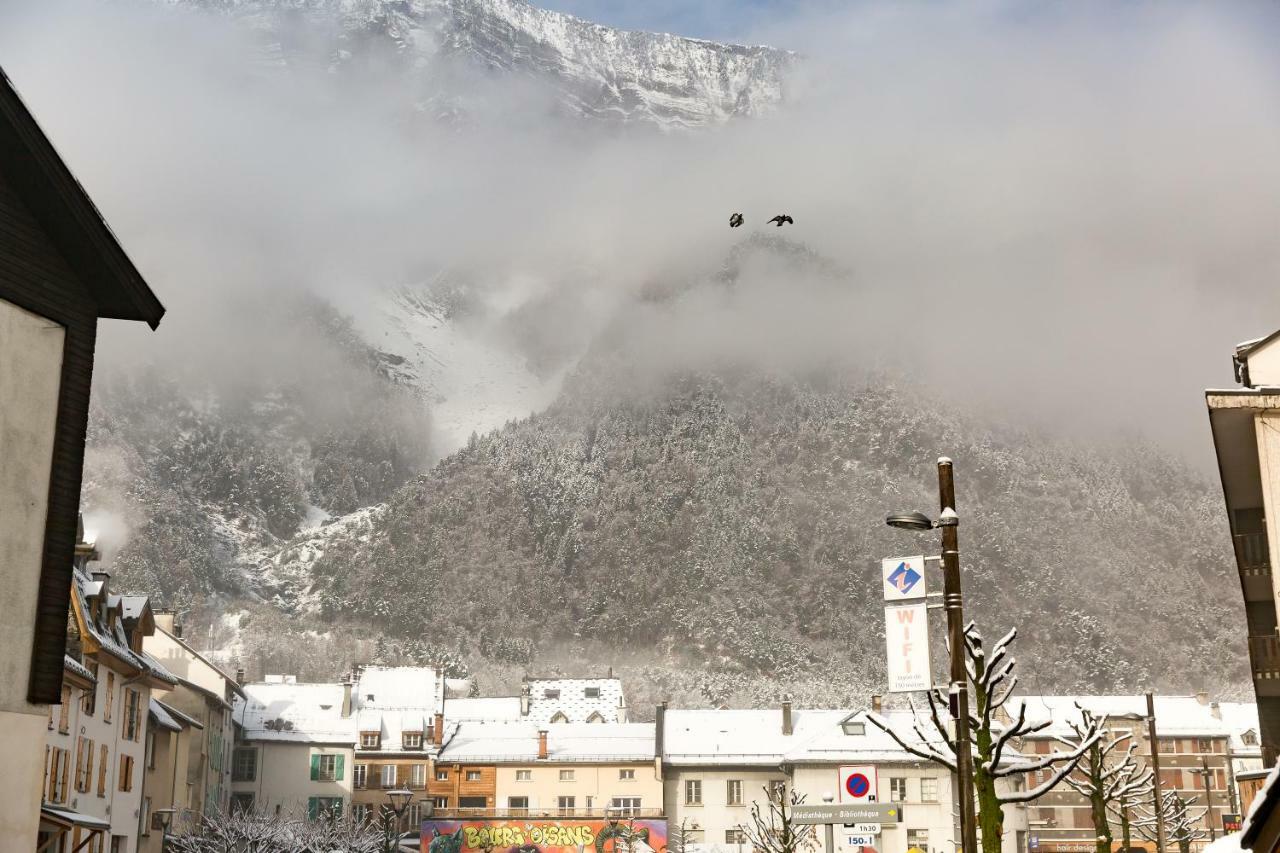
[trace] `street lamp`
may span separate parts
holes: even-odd
[[[941,528],[942,560],[944,575],[944,600],[947,617],[950,652],[950,695],[954,699],[950,709],[955,722],[956,760],[960,806],[962,853],[977,853],[976,830],[970,734],[968,725],[969,709],[965,655],[963,606],[958,544],[959,517],[955,509],[955,492],[952,459],[941,457],[937,461],[940,513],[937,522],[921,512],[897,512],[886,516],[886,523],[891,527],[915,531]]]
[[[396,853],[399,843],[400,826],[402,818],[408,807],[413,796],[413,792],[406,789],[393,789],[387,791],[388,805],[383,806],[382,811],[384,830],[384,853]]]
[[[834,853],[834,825],[828,822],[825,826],[825,847],[826,853]],[[822,793],[821,797],[823,804],[830,804],[834,802],[835,798],[834,793],[827,791]]]
[[[167,838],[172,819],[175,813],[176,809],[172,808],[163,808],[152,810],[153,820],[158,823],[162,831],[161,852],[165,851],[167,844]]]

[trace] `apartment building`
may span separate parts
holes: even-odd
[[[64,679],[61,703],[51,707],[48,717],[40,835],[48,853],[70,853],[78,848],[89,853],[137,853],[140,839],[149,833],[151,801],[144,793],[144,769],[152,759],[147,731],[152,691],[174,687],[177,679],[142,649],[144,637],[155,629],[150,607],[145,596],[122,596],[111,593],[107,572],[85,573],[89,560],[96,556],[89,545],[81,543],[74,572],[64,666],[72,677]]]
[[[448,778],[433,781],[436,774],[435,759],[444,737],[445,722],[442,710],[446,688],[445,681],[432,667],[387,667],[369,666],[357,670],[352,689],[358,739],[355,744],[353,783],[353,811],[358,818],[376,817],[380,807],[388,803],[386,792],[390,790],[409,790],[415,794],[402,818],[406,826],[418,826],[426,813],[425,803],[435,796],[430,791],[451,791]]]
[[[63,686],[66,621],[98,318],[142,320],[155,329],[165,311],[102,218],[90,198],[45,135],[4,72],[0,68],[0,231],[6,236],[0,242],[0,584],[5,592],[7,613],[0,630],[0,749],[6,758],[6,793],[0,800],[0,838],[17,850],[35,850],[38,835],[67,830],[66,819],[42,815],[42,750],[48,707],[59,702]]]
[[[1249,657],[1260,722],[1261,753],[1264,766],[1273,767],[1280,756],[1280,636],[1277,632],[1277,601],[1280,594],[1272,568],[1280,561],[1280,460],[1280,330],[1267,336],[1237,345],[1232,356],[1238,388],[1206,390],[1206,401],[1244,604]]]
[[[866,720],[866,711],[792,709],[788,701],[775,710],[666,710],[661,713],[666,815],[672,835],[679,829],[706,853],[746,853],[751,848],[744,829],[752,826],[751,810],[754,805],[767,815],[767,798],[797,793],[808,803],[821,803],[826,795],[839,796],[842,767],[857,766],[870,769],[878,801],[904,804],[904,822],[881,827],[877,853],[950,852],[957,847],[950,773],[905,751],[889,736]],[[1023,809],[1012,807],[1006,810],[1004,849],[1009,853],[1025,852],[1026,826]],[[909,732],[912,716],[909,712],[891,711],[880,714],[902,732]],[[861,853],[847,844],[846,832],[836,832],[836,850]],[[1011,780],[1011,789],[1022,784]]]
[[[232,759],[231,809],[256,809],[276,814],[315,817],[329,809],[349,809],[354,788],[354,747],[357,741],[356,719],[352,711],[352,684],[299,684],[293,676],[268,676],[264,683],[243,684],[244,700],[237,698],[235,713],[240,729]]]
[[[1196,696],[1155,696],[1156,749],[1159,755],[1161,789],[1189,797],[1199,806],[1209,808],[1200,825],[1222,835],[1224,815],[1234,813],[1238,802],[1229,750],[1233,733],[1217,705],[1204,694]],[[1129,734],[1137,757],[1144,767],[1151,765],[1152,744],[1148,734],[1145,696],[1022,696],[1011,701],[1012,708],[1025,701],[1028,721],[1050,721],[1049,727],[1024,739],[1024,753],[1047,753],[1057,746],[1054,737],[1071,737],[1070,723],[1080,719],[1078,705],[1108,719],[1107,728],[1114,735]],[[1036,853],[1087,853],[1094,849],[1094,830],[1088,800],[1065,784],[1059,786],[1031,805],[1028,817],[1033,842],[1027,846]],[[1134,837],[1132,845],[1154,851],[1155,843]],[[1033,776],[1029,784],[1041,784],[1045,776]]]
[[[203,724],[153,697],[149,706],[146,753],[147,757],[143,786],[144,796],[150,815],[150,826],[140,827],[139,850],[143,853],[163,853],[164,833],[157,813],[163,809],[172,809],[171,833],[180,834],[191,830],[202,813],[200,796],[194,791],[189,765],[192,757],[200,754],[199,742],[203,739]]]
[[[232,750],[235,743],[233,702],[246,696],[237,681],[185,642],[171,612],[156,613],[156,630],[144,639],[144,648],[177,677],[177,684],[171,689],[156,695],[170,708],[198,724],[198,728],[187,726],[190,754],[187,758],[183,817],[189,821],[198,821],[202,814],[226,810],[230,803],[230,781]],[[177,809],[177,804],[166,804]]]

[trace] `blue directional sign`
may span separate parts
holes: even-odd
[[[924,558],[920,556],[915,557],[891,558],[882,561],[882,573],[885,601],[891,602],[925,598],[925,585]]]

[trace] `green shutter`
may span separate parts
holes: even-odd
[[[316,753],[311,755],[310,770],[310,779],[316,782],[319,778],[320,754]]]
[[[319,812],[319,797],[309,797],[308,800],[307,810],[308,820],[316,820]],[[315,760],[313,756],[313,767],[315,763]]]
[[[344,756],[340,754],[336,756],[335,781],[343,781],[344,771]]]

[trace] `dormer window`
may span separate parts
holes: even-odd
[[[1257,746],[1258,740],[1256,733],[1251,730],[1244,732],[1241,738],[1243,743],[1249,746]]]
[[[416,750],[421,748],[422,744],[422,732],[404,732],[402,736],[402,745],[404,749],[411,750]]]
[[[604,723],[605,721],[603,715],[596,711],[589,716],[586,721],[588,723]]]
[[[845,720],[842,724],[842,729],[845,735],[854,736],[862,736],[866,734],[866,730],[865,723],[861,721]]]
[[[590,699],[596,699],[600,697],[600,687],[586,687],[584,690],[584,697]]]
[[[562,712],[558,712],[550,718],[550,723],[568,723],[569,721],[568,717]]]
[[[545,689],[544,692],[544,699],[560,699],[560,689]]]
[[[377,749],[380,745],[380,732],[361,732],[360,739],[360,744],[362,749]]]

